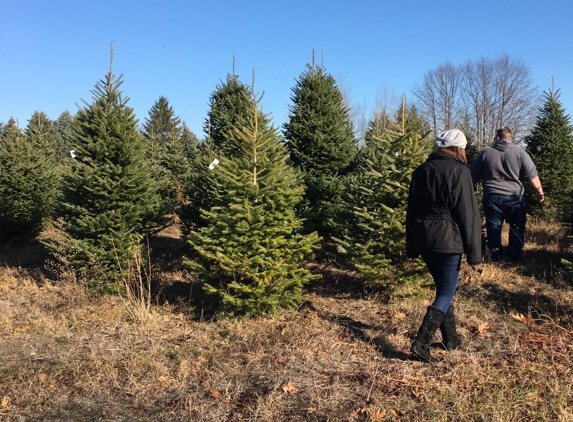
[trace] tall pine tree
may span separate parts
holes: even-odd
[[[255,120],[252,107],[253,99],[252,88],[242,83],[236,75],[229,74],[224,82],[217,85],[210,98],[208,116],[205,121],[204,128],[206,139],[194,150],[194,158],[191,164],[193,169],[186,185],[185,197],[186,203],[181,212],[181,220],[186,231],[201,227],[205,224],[201,210],[209,210],[213,205],[218,194],[217,190],[219,173],[210,171],[209,166],[216,160],[220,160],[223,156],[232,157],[241,153],[237,139],[237,130],[246,128],[253,129]],[[257,117],[259,132],[269,131],[270,118],[258,110]]]
[[[54,123],[49,119],[45,113],[36,111],[31,117],[25,132],[28,139],[40,146],[44,153],[51,158],[55,160],[61,159],[63,144],[60,133]]]
[[[58,150],[58,154],[60,155],[60,159],[66,161],[70,156],[70,147],[71,139],[73,135],[74,117],[69,111],[65,111],[60,114],[57,120],[54,121],[54,125],[59,134],[60,140],[60,144]]]
[[[533,213],[553,218],[568,218],[572,215],[571,210],[573,186],[573,128],[570,121],[570,116],[566,114],[564,109],[559,99],[560,95],[559,90],[555,91],[553,89],[544,93],[545,97],[543,105],[539,108],[536,122],[529,136],[525,139],[527,150],[536,165],[545,192],[546,200],[543,204],[538,204],[531,192],[528,203]]]
[[[235,153],[240,153],[240,151],[235,151],[235,140],[237,136],[236,128],[254,128],[254,118],[252,110],[252,101],[253,95],[251,87],[242,83],[237,75],[233,74],[228,74],[225,81],[216,86],[215,90],[212,94],[209,101],[209,112],[204,124],[204,131],[208,141],[212,142],[215,149],[223,152],[228,155]],[[260,130],[268,130],[268,124],[270,119],[264,114],[259,112],[257,116],[259,123]]]
[[[306,190],[303,202],[299,208],[305,220],[305,232],[317,231],[327,242],[344,226],[338,221],[342,208],[342,199],[345,189],[344,176],[352,169],[357,151],[357,146],[348,110],[344,105],[343,98],[334,78],[325,71],[324,66],[309,64],[294,87],[288,122],[284,124],[284,134],[287,141],[292,164],[303,173]]]
[[[73,164],[64,177],[63,227],[72,246],[65,251],[67,259],[74,268],[83,270],[92,276],[87,282],[104,290],[114,291],[119,287],[115,280],[122,275],[144,235],[161,226],[165,222],[163,202],[149,173],[149,165],[145,158],[145,149],[141,135],[136,128],[138,122],[132,108],[127,106],[128,98],[124,98],[119,88],[122,82],[121,77],[115,78],[111,71],[95,85],[92,102],[79,111],[74,127],[74,134],[71,141],[71,148],[77,152]]]
[[[17,127],[14,120],[10,119],[7,125],[3,126],[0,135],[0,236],[4,241],[17,239],[24,240],[37,236],[43,228],[44,224],[52,215],[60,192],[59,175],[50,136],[53,126],[43,113],[35,113],[31,119],[25,134]]]
[[[303,187],[295,171],[287,162],[287,150],[279,138],[274,128],[266,126],[267,117],[263,118],[261,128],[257,117],[261,115],[255,101],[251,100],[251,125],[235,128],[232,137],[225,140],[234,154],[221,156],[218,165],[213,165],[209,171],[220,176],[209,180],[213,185],[210,192],[217,192],[209,209],[202,211],[205,224],[201,229],[190,233],[189,240],[196,254],[187,261],[204,283],[205,290],[220,297],[226,310],[234,314],[257,315],[297,306],[302,300],[302,286],[313,277],[309,271],[301,267],[301,261],[312,253],[312,249],[319,239],[316,233],[305,235],[299,234],[302,224],[295,214],[295,207],[302,197]]]
[[[148,158],[151,164],[151,172],[159,186],[159,192],[169,209],[177,211],[183,200],[184,185],[189,175],[190,165],[187,156],[187,139],[183,138],[183,129],[180,118],[176,116],[167,99],[161,96],[157,102],[153,105],[143,126],[143,135],[148,151]]]

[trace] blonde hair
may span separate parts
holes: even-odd
[[[467,164],[467,160],[466,153],[465,149],[457,147],[449,146],[451,147],[447,147],[439,149],[438,150],[438,151],[451,155],[460,160],[462,163]]]

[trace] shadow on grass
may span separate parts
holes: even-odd
[[[315,312],[322,319],[337,325],[344,329],[348,334],[357,340],[372,345],[383,357],[388,358],[402,360],[418,360],[418,359],[395,348],[393,344],[387,340],[383,334],[379,333],[372,337],[365,330],[381,331],[371,325],[360,322],[346,316],[337,315],[332,313],[321,311],[315,308],[312,303],[307,301],[301,306],[300,311],[305,311],[309,310]]]
[[[149,247],[151,250],[151,255],[152,259],[160,268],[164,272],[169,272],[180,271],[184,268],[183,257],[190,255],[190,247],[184,239],[180,238],[165,236],[156,236],[149,236]]]
[[[567,253],[552,252],[542,248],[529,249],[523,260],[517,261],[507,258],[504,263],[506,265],[512,265],[521,270],[524,276],[532,277],[541,282],[550,284],[557,288],[566,286],[571,283],[563,272],[563,265],[560,263],[563,258],[570,261],[573,261],[573,254]]]
[[[327,261],[307,263],[306,267],[314,274],[320,275],[320,277],[306,284],[304,290],[307,292],[329,297],[344,296],[355,298],[363,297],[366,292],[364,285],[353,273],[345,269],[334,260],[327,260]]]
[[[51,272],[46,267],[46,263],[53,257],[47,247],[39,240],[35,239],[22,242],[12,242],[3,244],[0,248],[0,266],[24,269],[29,276],[38,284],[42,283],[51,276]]]
[[[554,233],[548,232],[540,228],[527,229],[526,235],[532,244],[538,245],[537,248],[528,250],[523,261],[512,263],[523,268],[524,275],[533,277],[542,282],[550,283],[557,287],[563,287],[568,284],[572,285],[563,272],[563,266],[560,260],[565,259],[573,263],[573,253],[571,249],[573,242],[573,238],[570,234],[572,228],[564,223],[563,228],[564,232],[558,236]],[[543,245],[556,244],[558,252],[543,247]]]
[[[545,319],[549,317],[553,320],[558,319],[561,323],[569,326],[573,326],[573,307],[558,303],[552,298],[544,294],[541,289],[531,292],[515,292],[504,289],[498,285],[491,283],[487,283],[482,286],[487,293],[484,301],[495,304],[498,311],[508,313],[513,311],[526,315],[531,314],[534,319]]]

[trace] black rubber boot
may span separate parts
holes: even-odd
[[[426,314],[421,325],[417,336],[410,349],[412,353],[416,354],[419,357],[428,362],[434,362],[435,360],[430,353],[430,343],[436,332],[445,318],[445,314],[440,310],[432,306],[429,306]]]
[[[456,328],[456,324],[453,303],[448,309],[444,319],[440,326],[441,334],[442,332],[443,343],[447,351],[448,350],[453,350],[462,344],[462,339],[458,336]]]

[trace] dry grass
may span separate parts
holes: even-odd
[[[571,258],[572,249],[564,228],[554,224],[531,222],[528,233],[527,258],[523,263],[484,264],[477,270],[464,266],[456,301],[459,330],[465,341],[460,349],[449,353],[436,346],[433,352],[441,361],[431,366],[410,357],[407,351],[433,293],[429,288],[416,292],[402,292],[401,299],[389,299],[380,294],[368,293],[341,272],[331,271],[325,278],[307,289],[307,301],[298,311],[256,320],[209,320],[201,316],[202,303],[192,281],[178,265],[178,245],[166,238],[157,240],[154,250],[162,250],[166,271],[156,275],[158,291],[147,317],[134,316],[134,305],[116,297],[89,295],[76,283],[66,278],[52,283],[34,264],[30,255],[42,256],[40,245],[1,251],[0,258],[9,263],[0,268],[0,421],[490,421],[573,421],[573,294],[568,281],[556,266],[561,256]]]

